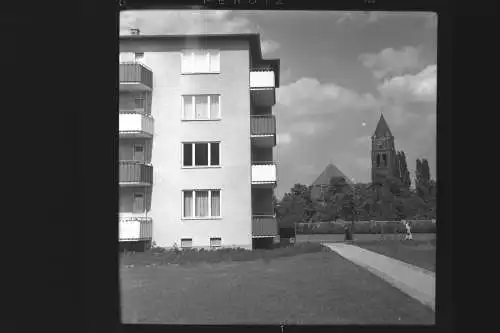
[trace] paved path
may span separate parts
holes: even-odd
[[[435,310],[435,273],[406,263],[365,249],[352,245],[341,243],[323,243],[328,247],[340,255],[358,265],[367,269],[376,275],[384,279],[407,294]]]

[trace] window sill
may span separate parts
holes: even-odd
[[[197,220],[222,220],[222,217],[182,217],[181,219],[182,221]]]
[[[181,169],[214,169],[221,168],[221,166],[182,166]]]

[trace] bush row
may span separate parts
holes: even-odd
[[[298,254],[330,251],[329,248],[317,243],[307,243],[293,244],[282,246],[276,245],[276,249],[262,250],[248,250],[240,248],[224,248],[216,250],[194,249],[180,249],[170,248],[170,249],[155,247],[149,251],[140,253],[126,253],[121,256],[121,264],[138,266],[149,265],[186,264],[204,262],[211,263],[233,261],[249,261],[261,259],[265,261],[268,261],[274,258],[293,256]]]
[[[405,226],[399,221],[380,222],[362,221],[358,221],[354,223],[354,228],[353,232],[359,234],[385,234],[402,233],[406,232]],[[333,222],[331,223],[309,224],[297,224],[296,229],[296,234],[344,234],[344,227],[345,223],[337,222]],[[410,221],[411,231],[413,233],[436,233],[436,224],[429,220],[421,220],[419,221]]]

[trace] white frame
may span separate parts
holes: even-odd
[[[210,248],[221,248],[222,246],[222,237],[209,237],[209,244]],[[220,240],[220,244],[217,246],[212,246],[212,239],[216,239]]]
[[[135,161],[139,161],[135,159],[135,152],[136,154],[135,148],[139,146],[142,147],[143,151],[142,150],[143,156],[143,160],[141,162],[145,163],[146,159],[146,157],[145,144],[140,144],[137,143],[133,144],[132,156],[132,160]]]
[[[181,96],[181,120],[184,121],[220,121],[222,118],[222,94],[186,94]],[[196,106],[195,99],[199,96],[207,96],[207,104],[209,116],[208,119],[196,119]],[[210,99],[212,95],[218,96],[219,102],[218,117],[213,119],[211,118]],[[189,97],[187,96],[191,96],[192,100],[193,114],[193,118],[189,119],[185,117],[185,102],[184,104],[185,97]]]
[[[201,189],[185,190],[181,190],[181,220],[215,220],[222,219],[223,216],[222,211],[222,188],[210,188],[208,189]],[[208,191],[209,195],[208,196],[209,206],[208,204],[209,216],[201,217],[195,216],[196,212],[195,211],[195,200],[197,191]],[[193,196],[192,205],[192,212],[193,216],[188,217],[184,216],[184,192],[192,192]],[[211,201],[212,191],[219,191],[219,204],[220,216],[212,216],[211,207]]]
[[[182,237],[179,242],[180,248],[192,248],[193,246],[193,238],[191,237]],[[189,247],[183,247],[182,245],[182,241],[184,240],[190,240],[191,244],[191,246]]]
[[[181,58],[181,68],[180,72],[184,75],[197,74],[220,74],[220,68],[221,58],[219,49],[185,49],[180,52]],[[190,64],[191,70],[193,70],[194,64],[194,53],[205,53],[208,61],[208,71],[187,71],[183,65],[185,60],[183,59],[189,54],[190,58]],[[218,71],[211,71],[211,63],[212,57],[210,57],[210,53],[217,53],[219,61]]]
[[[221,145],[221,141],[198,141],[196,142],[181,142],[181,168],[188,169],[193,169],[214,168],[218,168],[222,167],[222,158],[221,154],[222,150]],[[208,156],[207,165],[201,165],[199,166],[195,165],[195,146],[193,146],[197,144],[208,144]],[[219,143],[219,165],[211,165],[211,143]],[[192,165],[184,166],[184,144],[192,144]]]

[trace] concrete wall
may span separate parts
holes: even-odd
[[[220,61],[221,74],[205,74],[181,75],[181,57],[180,52],[186,45],[180,42],[159,43],[131,41],[122,43],[121,51],[129,51],[145,52],[144,62],[153,72],[152,116],[155,120],[155,135],[153,139],[152,163],[154,168],[154,182],[151,215],[153,219],[153,239],[160,246],[170,247],[175,243],[180,244],[180,238],[193,238],[193,247],[209,245],[210,237],[222,237],[222,246],[232,246],[251,247],[251,167],[249,65],[248,41],[193,44],[188,46],[221,50]],[[182,209],[182,190],[194,189],[221,189],[221,204],[222,218],[214,220],[185,220],[181,219]],[[181,121],[181,98],[182,94],[221,94],[221,119],[217,121],[189,122]],[[181,145],[182,141],[221,141],[221,166],[217,168],[191,169],[183,169],[181,161]]]
[[[147,163],[151,163],[152,153],[152,144],[153,144],[151,139],[143,139],[137,138],[139,139],[120,139],[119,144],[119,160],[133,160],[133,146],[137,144],[142,144],[144,147],[144,158],[143,162]]]

